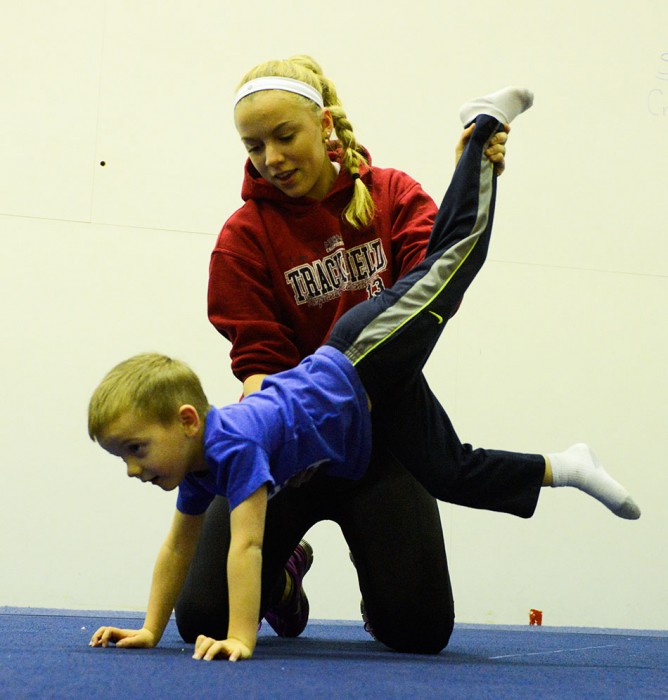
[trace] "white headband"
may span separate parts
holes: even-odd
[[[275,76],[268,76],[251,80],[243,85],[237,92],[235,100],[235,107],[240,100],[249,95],[256,92],[266,90],[279,90],[291,92],[305,97],[316,103],[320,108],[324,108],[324,103],[322,95],[312,86],[304,82],[294,79]]]

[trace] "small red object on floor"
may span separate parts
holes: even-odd
[[[534,609],[530,609],[529,614],[530,625],[534,625],[541,626],[542,624],[542,616],[543,614],[541,610]]]

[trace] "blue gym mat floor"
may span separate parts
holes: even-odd
[[[193,647],[182,642],[172,620],[158,648],[147,650],[94,649],[87,646],[91,635],[102,623],[123,627],[140,627],[143,616],[136,613],[0,608],[0,699],[31,698],[281,698],[560,698],[668,698],[668,632],[528,626],[456,625],[449,646],[438,656],[421,656],[395,653],[372,639],[358,622],[310,621],[303,635],[296,639],[280,639],[265,624],[253,660],[233,664],[225,661],[204,662],[191,660]]]

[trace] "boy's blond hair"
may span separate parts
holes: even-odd
[[[261,77],[276,76],[295,79],[308,84],[318,90],[323,98],[325,108],[330,111],[333,119],[335,132],[343,152],[342,165],[351,175],[358,175],[361,164],[367,162],[363,149],[357,142],[352,126],[339,99],[334,83],[324,75],[320,65],[308,55],[298,55],[287,59],[267,61],[256,66],[246,73],[239,84],[239,88],[251,80]],[[355,178],[353,196],[343,212],[343,219],[356,229],[365,228],[373,222],[375,206],[369,190],[361,178]],[[319,113],[320,109],[314,102],[298,95],[291,95],[297,100],[301,100],[305,105]],[[328,150],[335,150],[339,144],[335,142],[327,142]]]
[[[145,353],[133,357],[118,364],[106,375],[92,395],[88,410],[88,432],[92,440],[99,440],[112,423],[130,411],[143,419],[157,421],[167,426],[177,418],[179,408],[186,404],[192,405],[203,420],[210,406],[198,377],[189,366],[182,362],[157,353]]]

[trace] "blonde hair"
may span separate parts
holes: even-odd
[[[245,74],[237,87],[239,88],[251,80],[261,77],[275,76],[299,80],[317,89],[323,97],[324,107],[329,110],[332,116],[337,137],[343,152],[342,165],[352,176],[358,175],[362,163],[368,163],[362,148],[358,143],[351,124],[339,99],[334,83],[324,75],[320,66],[314,59],[306,55],[298,55],[287,59],[267,61],[256,66]],[[375,211],[375,206],[369,190],[360,177],[354,177],[354,188],[352,197],[342,214],[343,219],[356,229],[364,228],[371,224]],[[292,95],[296,100],[300,100],[319,115],[320,107],[312,101],[299,95]],[[328,150],[336,150],[337,143],[328,142],[327,146]]]
[[[201,418],[205,417],[210,407],[199,379],[192,369],[183,362],[155,353],[144,353],[121,362],[108,372],[94,392],[89,403],[88,414],[88,432],[92,440],[99,440],[112,423],[126,413],[132,412],[142,419],[153,420],[168,425],[177,418],[179,407],[186,404],[194,406]]]

